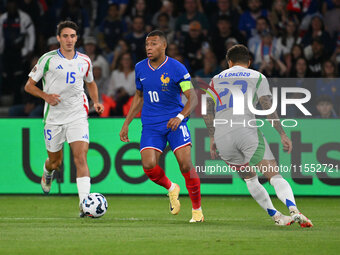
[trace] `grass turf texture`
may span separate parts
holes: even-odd
[[[338,254],[340,246],[339,239],[340,227],[339,212],[340,198],[315,198],[309,197],[297,198],[298,207],[314,222],[314,229],[302,229],[296,222],[292,226],[276,227],[273,222],[251,197],[204,197],[202,202],[206,221],[200,224],[188,224],[191,214],[190,201],[188,197],[181,197],[181,213],[175,217],[168,212],[168,197],[148,196],[107,196],[109,207],[106,215],[98,219],[78,218],[78,196],[2,196],[0,198],[0,254],[127,254],[310,254]],[[287,214],[287,209],[275,197],[274,204],[282,213]]]

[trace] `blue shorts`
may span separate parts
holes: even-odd
[[[140,144],[140,152],[146,149],[154,149],[158,151],[163,152],[168,142],[173,152],[174,152],[178,149],[183,147],[187,145],[191,145],[191,138],[189,129],[187,127],[186,122],[182,122],[174,132],[169,128],[167,126],[168,121],[157,124],[153,125],[143,125],[142,134]]]

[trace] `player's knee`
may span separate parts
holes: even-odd
[[[182,173],[186,173],[190,171],[193,167],[192,163],[190,162],[191,163],[187,162],[186,162],[181,164],[180,165],[180,169]]]
[[[80,155],[74,157],[74,162],[76,166],[81,166],[86,165],[87,161],[86,163],[86,156]]]
[[[149,161],[145,161],[141,164],[143,165],[143,169],[148,169],[146,170],[151,169],[153,168],[157,166],[155,165],[157,165],[155,160],[147,160]]]

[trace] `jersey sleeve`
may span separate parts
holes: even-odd
[[[43,77],[44,73],[44,71],[46,63],[46,58],[44,59],[42,59],[43,57],[40,58],[38,62],[32,69],[30,73],[27,75],[31,78],[36,82],[37,82]]]
[[[93,81],[94,80],[93,73],[93,68],[92,61],[90,60],[86,60],[87,64],[88,64],[86,74],[85,72],[84,81],[85,81],[89,83]]]
[[[257,93],[256,91],[258,98],[259,98],[263,96],[269,95],[270,96],[272,95],[270,89],[268,81],[266,77],[262,74],[260,74],[260,76],[257,82]]]
[[[205,89],[205,91],[208,97],[211,97],[214,101],[215,103],[216,101],[217,100],[218,100],[216,93],[217,95],[217,93],[214,87],[214,80],[216,79],[216,75],[210,82],[209,85],[209,89],[208,87],[206,91]]]
[[[182,91],[184,92],[192,88],[193,88],[191,81],[191,77],[189,73],[183,64],[179,63],[177,63],[176,73],[174,79],[175,83],[179,85],[180,86]]]
[[[135,70],[135,79],[136,89],[142,91],[143,91],[143,86],[140,80],[140,74],[139,70],[138,65],[136,65]]]

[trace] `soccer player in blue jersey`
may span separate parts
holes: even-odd
[[[172,182],[166,176],[164,171],[159,165],[159,159],[168,142],[175,155],[182,173],[185,179],[186,185],[192,204],[192,218],[189,222],[202,222],[204,219],[201,207],[200,180],[195,170],[191,160],[191,142],[190,133],[186,124],[188,117],[197,104],[197,98],[191,83],[191,77],[184,65],[164,54],[167,46],[166,38],[163,32],[156,30],[148,34],[146,41],[146,48],[147,58],[136,64],[135,70],[136,76],[136,84],[137,90],[133,100],[132,105],[120,132],[120,139],[124,142],[129,142],[128,133],[128,127],[135,115],[142,110],[141,118],[143,126],[140,147],[143,168],[146,175],[155,183],[169,190],[170,208],[171,213],[175,215],[179,213],[180,209],[179,195],[180,189],[179,185]],[[188,98],[187,102],[184,106],[181,101],[181,92]]]

